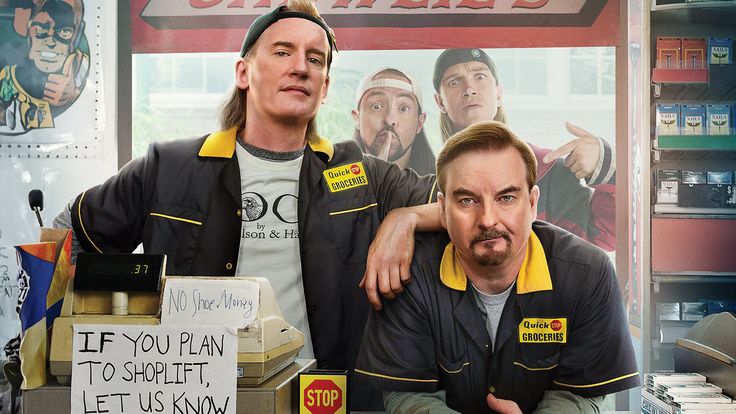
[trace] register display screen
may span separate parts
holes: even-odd
[[[164,255],[146,254],[103,254],[79,253],[74,281],[74,290],[155,292],[160,290],[160,281],[164,265]]]

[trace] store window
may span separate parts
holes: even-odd
[[[516,133],[532,142],[543,142],[545,146],[552,148],[563,144],[570,139],[561,120],[570,120],[614,142],[614,48],[596,48],[558,48],[486,49],[497,67],[509,121]],[[218,129],[217,117],[220,104],[232,86],[236,53],[192,53],[188,54],[133,54],[133,157],[143,155],[151,142],[203,135]],[[423,108],[427,113],[425,130],[436,153],[442,144],[439,135],[439,111],[435,103],[432,82],[434,60],[442,50],[407,50],[403,51],[343,51],[337,54],[331,70],[331,83],[326,104],[320,110],[318,118],[319,131],[334,142],[352,139],[354,124],[351,114],[356,86],[364,74],[371,70],[389,63],[410,71],[417,79],[423,91]]]
[[[615,92],[615,52],[613,48],[575,48],[569,50],[569,79],[575,80],[569,84],[569,90],[571,94],[590,95],[613,95]]]

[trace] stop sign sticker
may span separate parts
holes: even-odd
[[[334,414],[347,413],[347,376],[345,371],[334,372],[326,373],[322,372],[318,373],[313,369],[305,373],[301,373],[299,377],[300,387],[300,413],[311,414]]]

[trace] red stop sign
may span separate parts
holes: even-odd
[[[304,405],[312,414],[334,414],[343,406],[343,398],[341,389],[331,380],[327,379],[317,379],[305,388],[303,397]]]
[[[559,331],[562,327],[562,322],[558,320],[553,320],[550,325],[552,330],[555,331]]]

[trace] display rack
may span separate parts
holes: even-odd
[[[653,189],[649,215],[651,232],[650,245],[651,261],[649,278],[643,289],[643,295],[649,297],[647,314],[648,322],[642,336],[644,367],[646,371],[674,369],[674,341],[670,341],[674,329],[688,330],[669,321],[663,324],[658,317],[658,306],[670,303],[693,303],[720,300],[736,301],[736,257],[732,252],[736,237],[736,207],[686,207],[670,203],[659,203]],[[659,134],[655,127],[654,107],[658,103],[707,103],[736,102],[736,64],[724,65],[705,65],[698,69],[657,68],[655,39],[660,36],[691,37],[704,37],[715,36],[736,39],[736,0],[658,5],[658,0],[652,0],[650,6],[651,90],[651,186],[657,188],[656,173],[662,169],[736,172],[736,132],[732,127],[726,135],[691,135]]]

